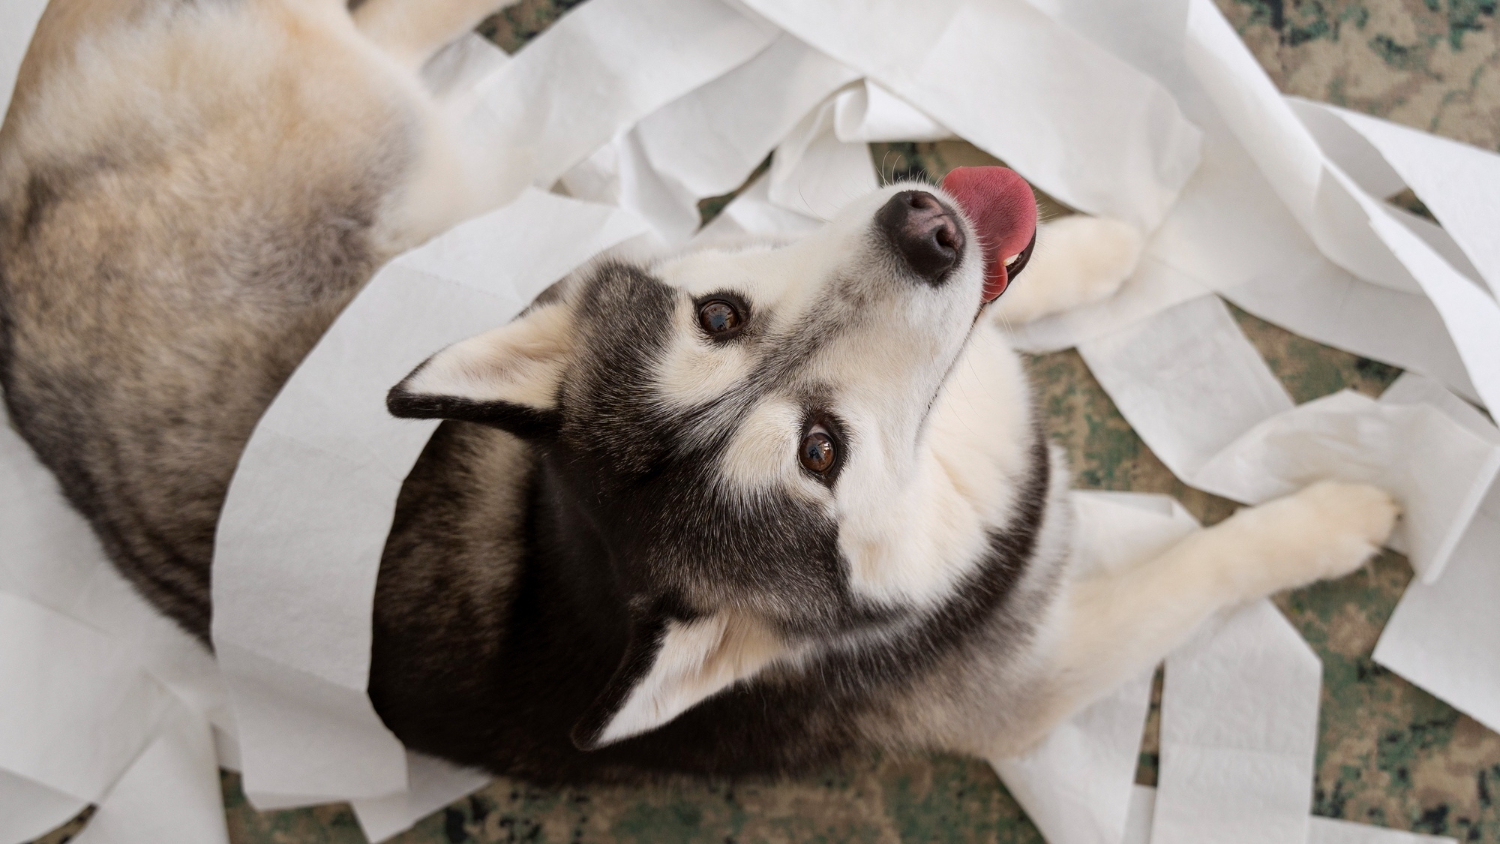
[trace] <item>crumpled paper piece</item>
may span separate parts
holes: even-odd
[[[1174,474],[1195,487],[1246,503],[1258,503],[1290,493],[1317,480],[1329,478],[1374,483],[1391,491],[1405,507],[1403,530],[1412,563],[1427,583],[1437,579],[1461,540],[1484,494],[1500,471],[1500,449],[1430,407],[1385,405],[1351,392],[1339,393],[1296,407],[1217,297],[1203,297],[1178,305],[1079,347],[1080,353],[1127,420]]]
[[[1500,639],[1500,489],[1500,482],[1493,483],[1442,578],[1433,583],[1411,583],[1384,629],[1375,650],[1373,659],[1496,732],[1500,730]],[[1406,374],[1381,396],[1381,404],[1432,406],[1490,443],[1500,444],[1500,429],[1469,405],[1430,380]]]

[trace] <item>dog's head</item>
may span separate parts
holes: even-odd
[[[942,188],[896,184],[854,203],[824,229],[787,245],[697,249],[642,265],[607,262],[578,275],[511,324],[438,352],[392,390],[388,405],[397,416],[462,420],[494,425],[536,443],[547,481],[604,550],[599,565],[624,600],[632,627],[623,664],[573,734],[581,749],[603,745],[660,726],[705,698],[781,660],[792,660],[936,602],[953,589],[964,559],[981,553],[971,539],[934,541],[923,532],[951,516],[923,498],[924,446],[933,410],[984,308],[1024,266],[1034,242],[1037,209],[1027,184],[1003,168],[973,168],[952,174]]]

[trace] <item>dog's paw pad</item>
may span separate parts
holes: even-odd
[[[1292,497],[1307,510],[1312,529],[1322,536],[1316,554],[1317,576],[1326,579],[1341,577],[1357,569],[1372,557],[1390,535],[1400,511],[1399,505],[1389,493],[1372,485],[1331,481],[1324,481],[1309,486]]]

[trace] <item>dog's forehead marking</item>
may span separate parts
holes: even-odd
[[[801,472],[796,453],[804,411],[800,404],[787,396],[773,395],[760,400],[739,422],[720,456],[720,474],[729,490],[750,495],[773,491],[788,493],[811,504],[832,506],[828,490]]]
[[[692,300],[682,296],[675,309],[672,329],[657,366],[655,387],[665,405],[684,409],[703,405],[722,397],[735,387],[747,381],[754,367],[754,356],[749,345],[736,342],[724,343],[714,342],[699,329],[696,309]]]
[[[680,408],[698,407],[714,401],[750,381],[764,349],[777,344],[776,336],[788,329],[808,294],[796,288],[817,289],[822,280],[808,276],[808,269],[785,249],[762,247],[737,250],[706,249],[668,259],[653,268],[655,277],[678,294],[668,341],[656,367],[656,388],[666,406]],[[718,343],[706,336],[699,325],[696,301],[719,292],[734,294],[745,302],[750,312],[743,317],[753,325],[741,339]]]

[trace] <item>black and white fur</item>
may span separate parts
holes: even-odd
[[[1139,241],[1116,223],[1078,218],[1048,226],[1033,264],[996,306],[981,309],[982,257],[969,223],[939,188],[900,184],[854,202],[828,227],[795,242],[711,245],[648,260],[602,261],[568,277],[513,323],[439,352],[390,393],[397,415],[446,418],[405,484],[380,569],[370,694],[382,718],[413,749],[546,782],[688,774],[734,776],[802,771],[869,748],[944,749],[995,756],[1026,750],[1061,719],[1153,664],[1217,609],[1357,568],[1387,535],[1397,511],[1387,495],[1370,487],[1327,483],[1239,514],[1133,569],[1084,575],[1069,554],[1065,469],[1036,424],[1023,371],[996,321],[1040,316],[1111,293],[1133,264]],[[0,374],[12,418],[139,590],[201,639],[208,637],[211,536],[226,484],[255,420],[322,330],[380,263],[468,213],[474,185],[441,111],[416,80],[421,61],[488,11],[493,1],[366,0],[352,16],[340,0],[56,0],[44,19],[0,137]],[[930,191],[967,236],[948,270],[917,272],[876,214],[904,190]],[[803,437],[816,426],[833,440],[837,463],[820,475],[798,460]],[[732,336],[707,333],[698,315],[707,300],[731,301],[742,319]]]

